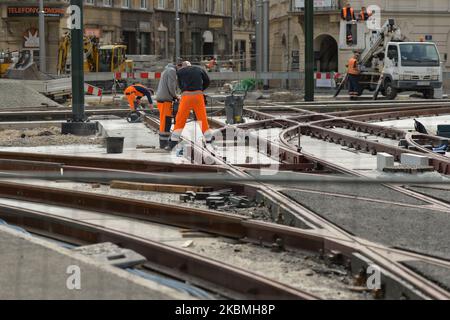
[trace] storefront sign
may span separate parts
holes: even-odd
[[[35,28],[29,28],[29,29],[25,31],[23,35],[24,39],[24,48],[39,48],[39,33],[37,29]]]
[[[332,7],[332,1],[330,0],[314,0],[314,7],[319,8],[328,8]],[[305,6],[305,0],[295,0],[295,5],[294,3],[295,8],[304,8]]]
[[[19,6],[12,6],[7,8],[7,13],[8,17],[35,17],[39,16],[39,7],[35,6],[23,6],[25,7]],[[65,12],[66,11],[62,8],[58,8],[46,7],[44,9],[46,18],[47,17],[60,17],[64,16]]]
[[[139,24],[139,28],[141,32],[151,32],[152,30],[151,23],[149,22],[144,22],[140,21]]]
[[[223,28],[223,19],[219,18],[210,18],[209,21],[209,28],[214,29],[219,29]]]
[[[93,36],[97,38],[101,38],[101,33],[102,33],[100,29],[96,28],[84,28],[84,35],[87,36]]]

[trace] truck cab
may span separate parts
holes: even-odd
[[[383,72],[383,82],[381,92],[389,98],[394,99],[399,92],[408,91],[413,91],[422,93],[424,97],[430,99],[434,97],[434,90],[442,87],[442,72],[440,58],[438,50],[434,43],[426,42],[389,42],[386,47]]]

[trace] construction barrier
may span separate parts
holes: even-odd
[[[151,80],[160,79],[161,77],[161,72],[143,72],[139,73],[115,73],[114,76],[115,80],[121,80],[134,79]]]
[[[86,83],[85,83],[84,87],[85,93],[96,96],[101,97],[103,94],[103,90],[99,88]]]
[[[340,74],[332,72],[322,73],[318,72],[320,73],[315,73],[316,87],[321,88],[335,88],[336,86],[336,79],[340,78]]]

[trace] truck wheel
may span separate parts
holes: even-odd
[[[394,100],[397,96],[398,93],[397,88],[396,89],[390,81],[386,83],[385,84],[384,89],[386,97],[390,100]]]
[[[423,95],[425,99],[433,99],[434,97],[434,89],[428,89],[424,91],[423,90]]]

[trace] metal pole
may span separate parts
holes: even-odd
[[[263,10],[262,0],[256,0],[256,68],[257,73],[261,73],[263,68],[262,67],[262,53],[263,49],[262,28],[263,23],[262,22],[262,15],[263,17],[262,8]]]
[[[314,49],[313,45],[314,39],[314,0],[305,0],[305,101],[314,101]]]
[[[84,88],[84,72],[83,27],[83,0],[71,0],[71,6],[79,6],[79,13],[75,12],[75,16],[79,14],[79,17],[74,17],[79,21],[78,27],[73,27],[71,30],[71,52],[72,96],[72,102],[73,122],[85,122],[85,111]]]
[[[179,0],[175,0],[175,9],[176,13],[175,22],[175,61],[177,62],[179,61],[181,57],[180,50],[180,19],[179,15],[180,11]]]
[[[45,35],[45,21],[44,0],[40,0],[39,3],[39,57],[40,71],[45,73],[46,71],[47,73],[46,62],[46,56]]]
[[[270,47],[269,38],[269,18],[270,20],[269,13],[269,0],[264,0],[263,3],[263,55],[262,59],[263,63],[263,72],[269,72],[269,45]],[[264,89],[268,90],[269,86],[269,82],[268,80],[264,80]]]

